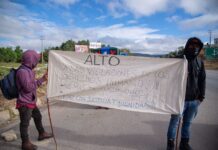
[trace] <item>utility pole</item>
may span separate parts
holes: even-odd
[[[43,63],[44,62],[43,59],[43,55],[44,49],[43,44],[44,36],[42,36],[44,35],[40,36],[41,44],[41,62]]]
[[[211,38],[212,34],[212,30],[207,31],[209,32],[209,44],[210,42],[209,47],[211,47],[211,40],[212,36]]]

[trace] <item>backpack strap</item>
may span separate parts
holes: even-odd
[[[16,71],[16,75],[17,73],[17,71],[23,69],[24,70],[28,70],[21,66],[17,68]],[[28,72],[29,76],[31,75],[29,74]],[[20,90],[22,90],[22,86],[21,89]],[[19,91],[19,89],[17,90]],[[26,67],[26,66],[25,65],[25,67]]]

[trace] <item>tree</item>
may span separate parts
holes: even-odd
[[[0,61],[5,62],[15,62],[17,58],[16,54],[12,49],[11,47],[3,48],[5,47],[1,48],[0,49]]]
[[[120,52],[124,52],[129,54],[130,52],[130,50],[126,48],[122,48],[121,47]]]
[[[15,50],[16,56],[17,57],[16,62],[21,62],[21,59],[23,51],[20,47],[21,46],[16,46]]]
[[[0,50],[0,62],[4,62],[5,49],[1,47]]]
[[[83,41],[78,41],[77,44],[80,45],[85,45],[89,46],[89,40],[81,40]]]
[[[174,51],[172,51],[167,54],[162,56],[162,57],[167,58],[165,57],[170,58],[182,58],[184,54],[184,47],[182,46],[180,47],[178,47],[178,49]]]
[[[48,56],[49,50],[45,50],[43,53],[43,58],[45,62],[48,62]]]
[[[17,58],[16,53],[11,49],[13,48],[7,48],[7,58],[6,62],[16,62]]]
[[[64,43],[62,43],[61,48],[60,46],[61,50],[68,51],[75,51],[75,42],[71,40],[69,40]]]

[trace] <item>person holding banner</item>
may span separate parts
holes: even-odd
[[[199,58],[197,57],[203,47],[203,44],[200,39],[196,38],[197,37],[193,37],[189,39],[188,40],[185,46],[184,53],[184,54],[188,61],[188,75],[186,89],[185,103],[184,105],[183,114],[179,115],[175,114],[172,114],[171,117],[168,129],[167,138],[168,138],[167,145],[167,150],[174,150],[175,148],[174,142],[176,137],[177,128],[181,118],[183,115],[182,124],[181,135],[181,139],[179,147],[180,150],[192,150],[191,146],[189,145],[190,133],[190,127],[193,120],[196,117],[198,109],[199,106],[205,97],[205,93],[206,75],[203,61]]]
[[[22,63],[20,67],[18,69],[16,75],[16,83],[18,90],[19,95],[18,96],[17,100],[16,107],[19,111],[20,119],[20,132],[22,143],[22,150],[36,150],[37,146],[32,144],[29,139],[28,132],[28,128],[31,117],[34,119],[34,122],[39,134],[38,140],[40,141],[49,138],[53,137],[53,135],[49,133],[45,132],[45,131],[42,124],[42,117],[40,111],[36,105],[37,96],[36,94],[36,90],[43,82],[47,80],[47,71],[40,79],[36,80],[35,78],[35,74],[33,70],[37,65],[40,59],[40,55],[38,54],[33,50],[28,50],[23,53],[22,58]]]

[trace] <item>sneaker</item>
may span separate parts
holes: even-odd
[[[50,133],[44,132],[41,134],[39,134],[38,141],[41,141],[45,139],[52,138],[54,136]]]
[[[167,150],[174,150],[175,146],[174,145],[174,141],[175,140],[171,139],[167,141]]]

